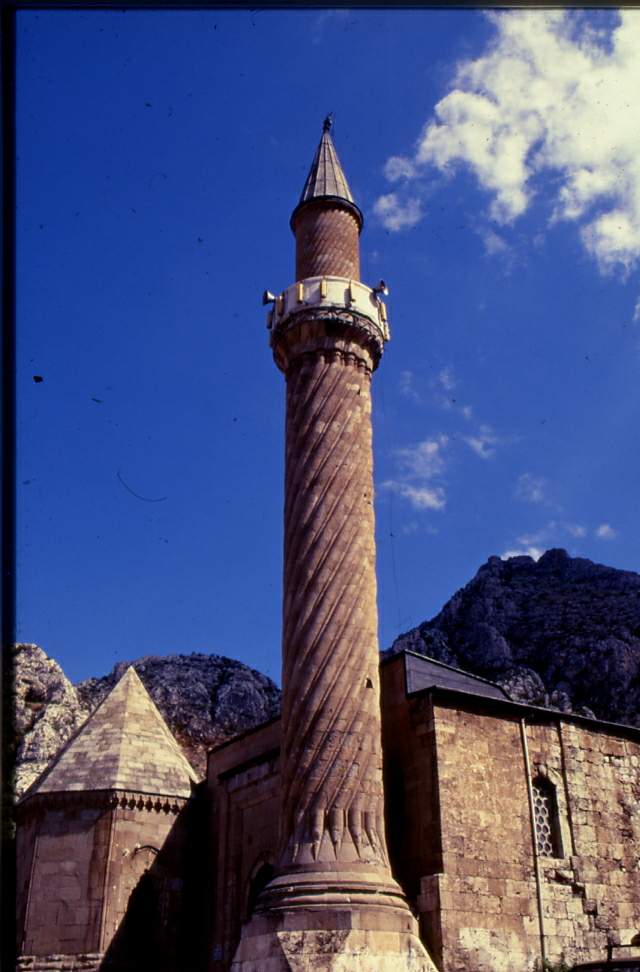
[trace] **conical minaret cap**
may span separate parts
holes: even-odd
[[[300,209],[307,204],[324,200],[336,203],[340,202],[354,213],[361,229],[363,222],[362,213],[356,204],[336,151],[330,132],[332,121],[331,114],[324,119],[322,136],[317,149],[298,204],[291,217],[292,227],[295,218]]]

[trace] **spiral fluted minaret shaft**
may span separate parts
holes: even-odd
[[[346,860],[385,863],[379,697],[371,426],[370,370],[362,359],[337,347],[306,354],[291,365],[287,373],[283,678],[283,832],[285,863]]]

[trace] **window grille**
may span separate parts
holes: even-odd
[[[558,857],[562,856],[559,827],[557,804],[554,785],[542,778],[538,778],[532,782],[536,841],[538,855],[546,857]]]

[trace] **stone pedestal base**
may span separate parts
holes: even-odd
[[[290,911],[257,912],[245,928],[231,967],[231,972],[438,972],[418,936],[417,922],[406,907],[375,906],[350,908],[347,902],[342,907],[318,908],[295,908]]]

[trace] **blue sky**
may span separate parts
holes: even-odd
[[[333,111],[336,146],[364,218],[362,279],[388,281],[392,338],[373,384],[381,646],[434,613],[490,556],[560,547],[596,561],[639,570],[638,374],[640,367],[640,153],[636,97],[640,84],[640,12],[344,11],[305,11],[21,12],[18,16],[18,607],[20,640],[38,642],[74,680],[107,672],[115,662],[145,654],[216,652],[242,660],[280,680],[284,381],[271,360],[260,294],[293,283],[294,253],[288,219],[300,193],[327,111]]]

